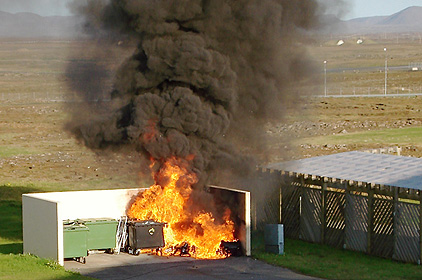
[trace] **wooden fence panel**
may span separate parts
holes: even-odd
[[[279,189],[275,189],[272,193],[270,197],[266,200],[266,203],[263,208],[264,214],[263,212],[265,224],[276,224],[280,223],[280,204]]]
[[[267,201],[268,205],[257,210],[274,219],[278,213],[282,224],[284,224],[284,233],[287,238],[299,239],[315,243],[323,243],[328,245],[366,253],[386,258],[390,258],[400,261],[418,263],[422,258],[422,253],[420,247],[422,243],[421,230],[422,232],[422,204],[401,201],[401,199],[420,199],[415,195],[420,195],[422,200],[422,194],[402,191],[396,188],[359,182],[353,182],[294,174],[283,174],[287,179],[282,179],[280,183],[281,188],[279,206],[281,211],[276,210],[277,205],[275,196]]]
[[[279,216],[280,210],[280,205],[278,195],[272,196],[270,195],[265,197],[265,203],[261,201],[254,201],[253,217],[254,229],[260,230],[264,229],[266,224],[278,224],[280,221]]]
[[[257,174],[260,176],[259,181],[266,183],[263,189],[260,189],[260,186],[256,182],[252,182],[252,184],[249,188],[251,192],[252,208],[251,216],[252,220],[252,226],[254,230],[263,230],[266,224],[276,224],[280,223],[280,187],[282,183],[280,179],[281,179],[279,172],[272,172],[268,170]]]
[[[393,258],[400,261],[411,262],[418,263],[420,255],[419,236],[419,223],[420,225],[419,216],[419,205],[401,202],[399,201],[396,215],[397,219],[396,240],[394,254]]]
[[[388,258],[392,258],[394,250],[393,222],[393,214],[394,206],[393,199],[385,196],[380,197],[375,197],[373,203],[373,228],[371,244],[371,254],[382,257]]]
[[[322,201],[321,190],[317,189],[306,188],[302,188],[301,211],[300,222],[300,231],[301,239],[307,241],[317,243],[321,243],[321,205]]]
[[[300,189],[296,184],[292,184],[282,186],[282,223],[284,227],[284,235],[289,238],[299,239],[300,229]]]
[[[366,252],[367,246],[368,214],[368,198],[364,196],[351,194],[346,194],[345,221],[345,242],[346,248],[352,250],[357,251]]]
[[[345,224],[344,208],[345,204],[345,194],[338,192],[326,192],[325,207],[325,221],[326,225],[324,242],[328,245],[340,248],[342,248],[344,243],[344,239],[345,233],[344,234]]]

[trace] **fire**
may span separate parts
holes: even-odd
[[[179,248],[184,245],[189,246],[192,257],[203,259],[212,259],[225,258],[226,255],[219,253],[220,244],[222,240],[227,241],[237,241],[234,237],[234,224],[230,219],[230,211],[227,209],[224,215],[224,222],[218,224],[212,214],[204,212],[198,213],[193,213],[187,211],[189,198],[192,192],[192,187],[198,180],[196,174],[188,170],[188,160],[183,160],[172,157],[166,160],[158,172],[154,174],[155,184],[137,196],[135,201],[130,207],[127,214],[129,218],[135,218],[141,220],[153,220],[159,222],[164,222],[168,225],[164,228],[165,246],[162,254],[169,255],[175,252],[175,248]]]

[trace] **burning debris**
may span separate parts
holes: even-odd
[[[173,248],[173,252],[170,254],[173,256],[177,255],[183,257],[192,257],[191,252],[194,256],[196,252],[196,247],[194,246],[190,246],[188,242],[183,242],[182,244],[178,245],[177,245]]]
[[[185,0],[163,1],[140,0],[136,1],[122,0],[99,1],[88,0],[81,4],[76,0],[77,10],[87,18],[86,28],[90,33],[120,41],[123,35],[137,42],[137,48],[133,55],[125,61],[116,74],[111,102],[89,103],[90,119],[82,119],[79,106],[68,125],[68,129],[88,146],[97,150],[112,146],[132,146],[151,162],[155,184],[138,196],[128,210],[128,217],[143,220],[152,220],[168,224],[164,229],[166,247],[163,251],[183,255],[193,255],[199,258],[216,258],[233,254],[237,247],[221,246],[222,242],[236,242],[235,209],[215,205],[210,196],[201,192],[201,187],[221,173],[239,171],[245,173],[252,169],[254,161],[238,153],[232,141],[245,145],[251,145],[256,137],[260,121],[279,116],[282,101],[289,95],[291,85],[307,76],[309,70],[302,49],[297,43],[303,30],[311,28],[316,21],[317,2],[313,0],[236,0]],[[70,82],[78,83],[81,74],[76,71],[79,60],[73,60],[67,69]],[[83,69],[93,69],[92,77],[103,77],[103,71],[96,65]],[[80,90],[81,100],[87,100],[88,93]],[[91,75],[84,71],[84,82]],[[94,87],[90,87],[90,100],[92,96]],[[76,90],[85,88],[71,85]]]
[[[189,162],[180,160],[173,157],[167,160],[162,164],[158,172],[154,174],[154,178],[157,183],[140,194],[128,209],[127,213],[130,218],[141,220],[153,219],[154,221],[165,222],[169,225],[164,227],[165,245],[164,252],[168,252],[172,255],[189,256],[193,256],[197,258],[219,258],[224,256],[220,254],[217,254],[221,240],[234,241],[235,226],[230,217],[230,208],[225,208],[226,212],[222,220],[217,223],[216,219],[211,212],[206,212],[202,209],[195,211],[190,204],[194,202],[190,200],[193,189],[193,185],[197,182],[197,178],[196,174],[189,170]]]
[[[242,246],[240,241],[238,240],[233,242],[225,241],[221,241],[220,247],[219,250],[219,254],[226,256],[224,257],[234,256],[239,257],[237,256],[242,256]]]

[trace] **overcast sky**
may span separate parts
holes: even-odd
[[[350,6],[348,6],[349,12],[344,18],[348,19],[352,18],[373,16],[390,15],[398,12],[408,7],[413,6],[422,6],[422,0],[346,0]]]
[[[422,6],[422,0],[343,0],[348,4],[347,9],[343,17],[345,19],[360,17],[383,15],[391,15],[410,6]],[[0,0],[0,10],[13,13],[20,12],[32,12],[43,16],[58,15],[71,15],[67,8],[67,3],[73,0]]]
[[[0,11],[11,12],[9,13],[24,12],[30,12],[38,14],[43,16],[62,15],[71,15],[67,8],[67,3],[71,2],[71,0],[0,0]]]

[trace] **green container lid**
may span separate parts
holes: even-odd
[[[68,220],[63,220],[63,225],[65,226],[66,225],[70,225],[76,223],[74,222],[76,221],[72,220],[66,219]]]
[[[73,224],[69,225],[64,225],[63,230],[66,231],[89,231],[89,228],[83,225],[79,224]]]
[[[117,220],[110,218],[93,218],[89,219],[77,219],[76,222],[82,224],[90,225],[91,224],[116,224],[117,222]]]

